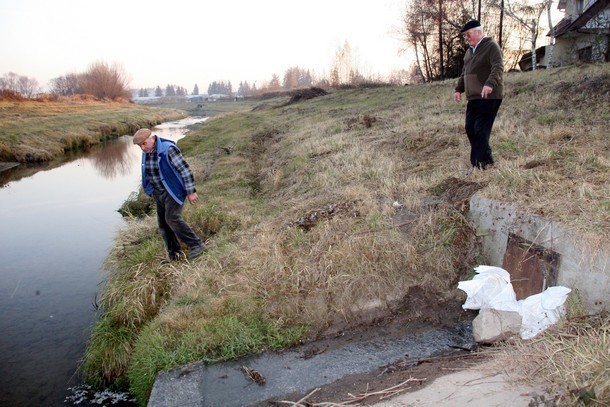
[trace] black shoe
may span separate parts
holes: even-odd
[[[184,258],[184,253],[181,251],[177,252],[173,252],[168,254],[170,262],[171,261],[179,261]]]
[[[180,261],[182,257],[183,258],[184,258],[184,254],[181,250],[180,252],[176,252],[168,253],[168,258],[165,258],[160,261],[160,265],[166,265],[172,263],[170,262]]]
[[[205,246],[203,245],[199,246],[198,246],[192,249],[191,250],[187,257],[189,259],[187,260],[192,260],[198,257],[202,254],[203,254],[205,250]]]

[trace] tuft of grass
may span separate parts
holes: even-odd
[[[610,318],[606,315],[585,316],[582,309],[573,299],[568,301],[567,317],[529,341],[517,340],[504,348],[502,355],[498,356],[499,363],[513,371],[524,381],[544,384],[551,397],[553,405],[570,406],[593,405],[608,405],[610,401],[610,335]]]
[[[111,318],[107,316],[102,316],[96,324],[89,339],[87,349],[81,369],[82,374],[85,381],[95,386],[99,387],[111,385],[125,390],[129,388],[129,383],[126,379],[127,367],[131,354],[133,345],[137,336],[137,332],[116,322]]]
[[[141,187],[138,192],[133,192],[124,202],[118,210],[118,211],[123,217],[127,217],[138,218],[151,214],[153,210],[153,199],[145,194]]]

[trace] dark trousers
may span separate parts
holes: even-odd
[[[491,132],[493,124],[502,101],[502,99],[477,99],[468,101],[466,113],[465,128],[471,147],[470,161],[473,166],[484,170],[486,166],[494,163],[492,152],[489,142]]]
[[[183,220],[182,215],[183,206],[176,202],[167,191],[158,192],[156,191],[152,193],[156,204],[158,225],[160,230],[161,235],[165,243],[170,258],[175,259],[178,257],[181,251],[180,241],[186,244],[191,250],[202,245],[201,239],[197,236],[187,223]]]

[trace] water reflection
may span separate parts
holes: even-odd
[[[42,163],[23,163],[4,171],[0,171],[0,188],[4,188],[9,186],[11,182],[15,182],[33,176],[39,172],[52,170],[77,160],[89,159],[96,169],[98,169],[100,175],[106,178],[114,178],[120,175],[126,175],[130,170],[130,166],[135,155],[130,150],[132,147],[129,135],[94,146],[87,151],[73,153],[68,153],[63,156],[51,161]]]
[[[11,183],[32,176],[41,171],[48,171],[79,159],[89,159],[102,177],[111,179],[127,175],[132,169],[134,162],[140,162],[139,148],[132,145],[131,136],[123,136],[123,137],[93,146],[90,150],[76,153],[67,153],[63,156],[49,162],[29,164],[22,163],[4,171],[0,171],[0,188],[5,188]],[[178,141],[184,134],[185,127],[205,121],[206,118],[190,117],[185,119],[171,122],[162,123],[154,128],[154,132],[162,137]]]
[[[68,387],[78,385],[77,366],[95,318],[92,304],[104,276],[101,266],[123,221],[117,210],[130,193],[139,189],[141,150],[133,144],[131,136],[125,136],[85,153],[37,166],[23,166],[1,173],[5,187],[0,189],[0,368],[0,406],[62,406]],[[184,125],[179,122],[153,129],[157,135],[177,141],[185,134]]]
[[[109,179],[113,179],[120,175],[123,176],[129,174],[133,167],[134,162],[138,162],[139,158],[132,153],[133,145],[130,137],[124,136],[110,145],[94,154],[91,158],[92,163],[102,177]]]

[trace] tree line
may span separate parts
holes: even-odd
[[[467,47],[459,32],[462,25],[468,20],[475,19],[481,21],[486,35],[496,39],[504,54],[505,66],[508,70],[516,69],[518,63],[528,46],[535,59],[535,50],[540,31],[540,18],[546,10],[551,33],[554,32],[550,16],[553,0],[544,0],[537,2],[527,1],[491,0],[433,0],[429,2],[411,1],[403,18],[401,34],[406,47],[414,51],[416,59],[413,75],[423,82],[446,79],[459,76],[462,66],[462,59]],[[533,65],[534,70],[536,65],[534,58]]]
[[[128,87],[127,77],[119,64],[108,64],[102,61],[91,64],[87,71],[80,73],[70,73],[50,80],[50,96],[55,97],[61,96],[90,95],[100,100],[109,99],[107,100],[131,99],[131,93]],[[42,93],[41,89],[36,79],[10,72],[0,78],[0,95],[4,97],[23,98],[33,99]]]
[[[50,94],[60,96],[71,96],[79,94],[91,95],[100,100],[107,99],[111,100],[122,99],[131,99],[131,93],[128,87],[128,83],[127,76],[120,65],[116,63],[110,64],[102,61],[98,61],[90,65],[87,71],[83,73],[72,73],[52,79],[50,82]]]
[[[550,15],[554,0],[434,0],[423,2],[414,0],[409,2],[402,19],[399,31],[403,44],[403,51],[412,51],[416,57],[413,66],[393,72],[384,78],[363,74],[360,70],[348,40],[337,50],[328,75],[317,77],[308,70],[297,66],[288,68],[282,77],[274,73],[269,81],[258,84],[241,81],[236,91],[231,82],[223,80],[214,81],[208,85],[207,93],[246,97],[271,92],[315,86],[326,88],[331,87],[356,86],[368,83],[403,84],[409,82],[427,82],[457,77],[461,72],[466,45],[459,32],[462,25],[471,18],[481,21],[486,35],[496,39],[504,54],[505,68],[509,70],[516,69],[519,61],[528,48],[532,53],[534,70],[536,66],[535,49],[540,33],[540,20],[545,10],[548,16],[551,34],[553,30]],[[130,99],[131,95],[126,78],[120,66],[97,61],[84,73],[72,73],[50,80],[50,91],[53,96],[69,96],[77,94],[89,94],[99,99]],[[41,89],[34,79],[10,73],[0,79],[0,91],[10,91],[27,98],[34,97]],[[152,90],[142,88],[137,92],[140,97],[157,96],[185,96],[189,94],[185,87],[169,84],[163,89],[159,86]],[[197,83],[190,94],[200,95]]]

